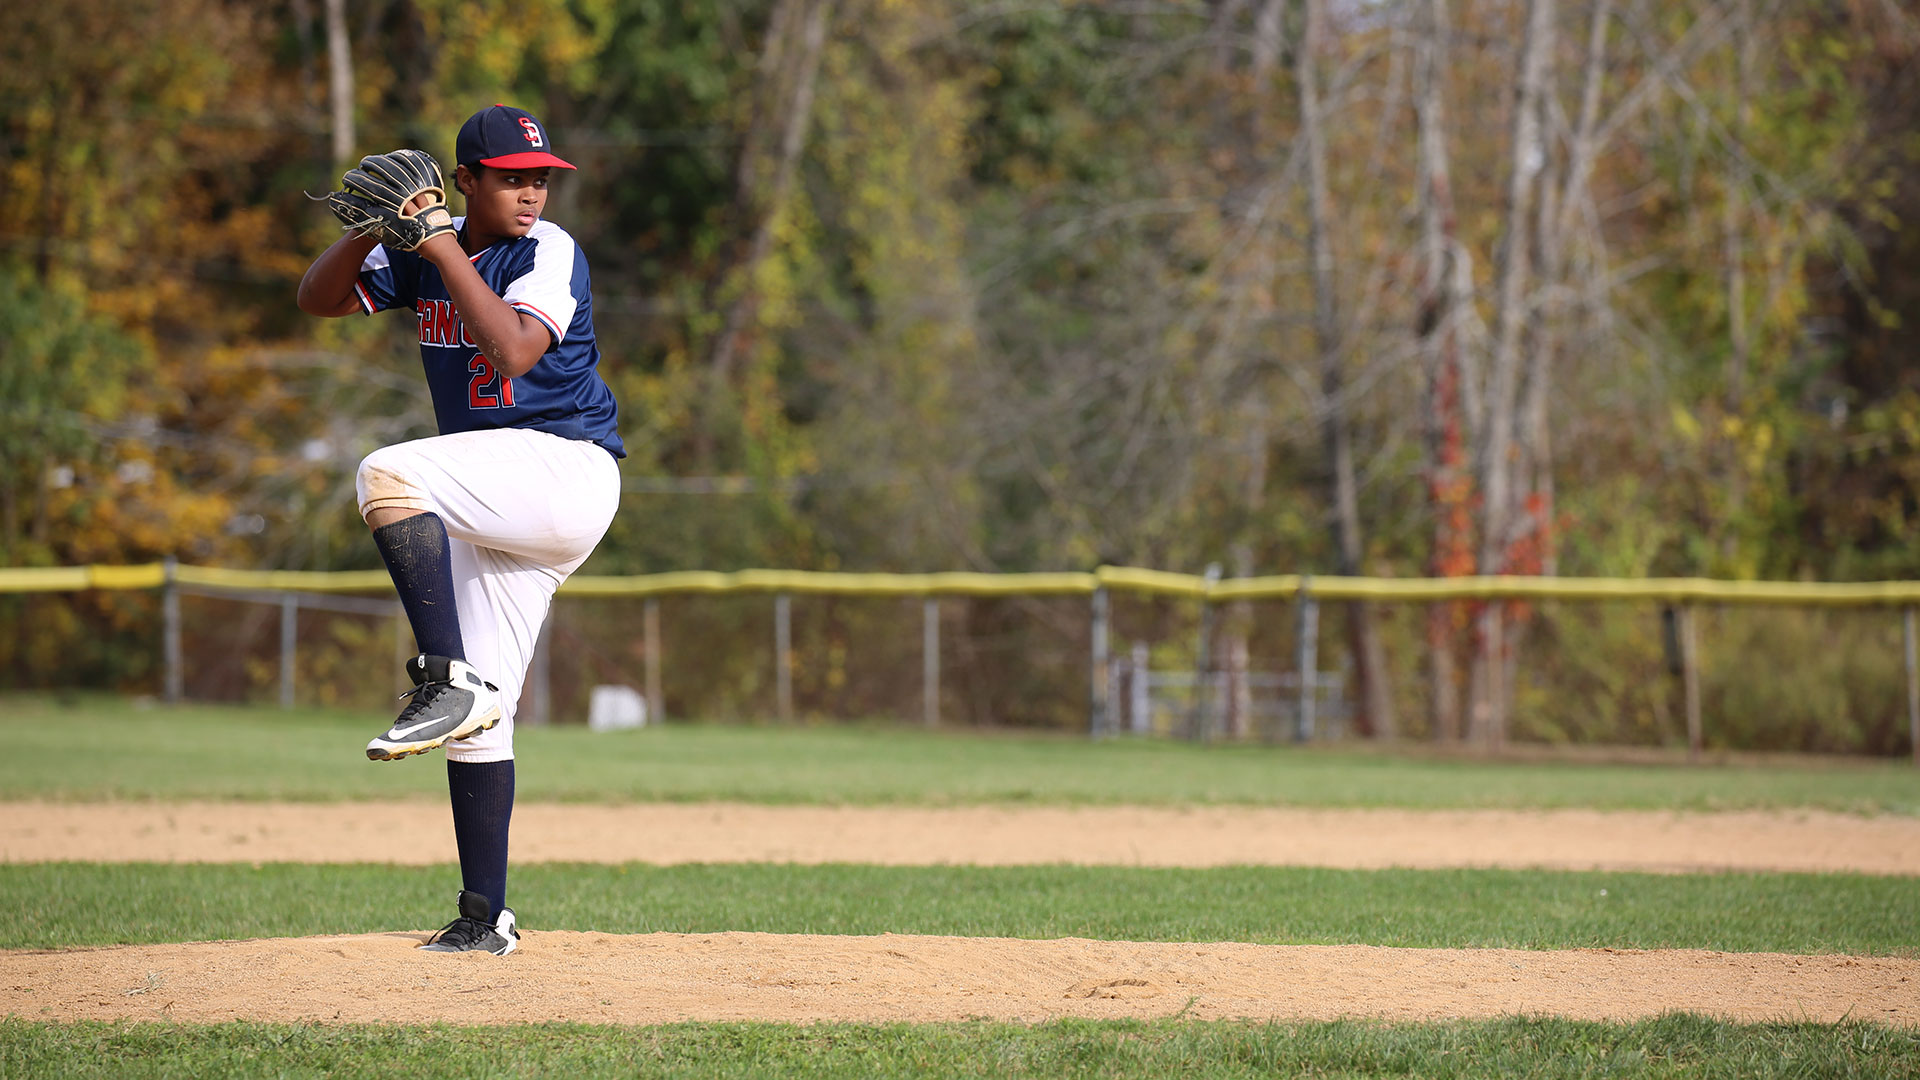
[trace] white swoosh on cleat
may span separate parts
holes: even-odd
[[[387,739],[404,739],[425,728],[446,721],[437,719],[419,722],[404,729],[396,728],[388,733]]]

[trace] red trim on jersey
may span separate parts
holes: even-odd
[[[494,168],[515,169],[550,167],[575,170],[575,166],[552,154],[542,151],[528,151],[479,160],[479,164]]]
[[[537,318],[552,332],[556,345],[562,342],[564,338],[564,333],[553,318],[534,306],[523,301],[513,301],[510,306],[519,310],[523,310]]]
[[[356,278],[354,287],[366,313],[370,315],[378,310],[364,284]]]

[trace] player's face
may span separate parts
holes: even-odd
[[[541,217],[547,197],[550,167],[526,169],[485,168],[476,176],[463,168],[458,179],[460,188],[466,196],[470,230],[491,236],[506,237],[524,237]]]

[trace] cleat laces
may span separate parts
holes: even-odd
[[[479,920],[461,916],[451,921],[428,940],[427,944],[443,943],[465,949],[470,948],[494,932],[495,928]]]
[[[440,681],[423,683],[397,696],[396,700],[412,700],[403,710],[395,725],[400,727],[400,722],[410,719],[430,706],[441,692],[452,688],[452,681]],[[486,684],[492,689],[491,684]]]
[[[397,695],[395,700],[413,699],[401,714],[403,718],[429,705],[443,692],[453,688],[453,681],[445,680],[423,682],[416,686]],[[500,687],[489,681],[481,680],[481,684],[489,691],[498,692]]]

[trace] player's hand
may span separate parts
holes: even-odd
[[[425,257],[438,248],[445,248],[447,253],[465,257],[459,246],[457,232],[451,229],[433,231],[420,242],[416,250]],[[403,214],[417,217],[421,214],[431,211],[438,204],[430,193],[423,193],[409,200],[403,209]]]

